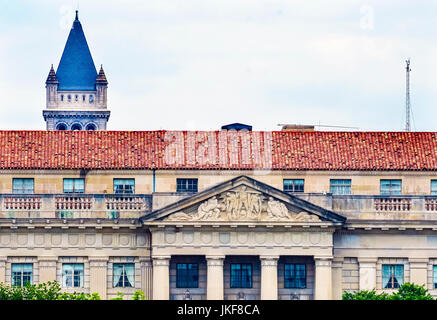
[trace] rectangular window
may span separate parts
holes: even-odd
[[[330,182],[330,193],[338,195],[347,195],[351,194],[351,180],[349,179],[331,179]]]
[[[283,189],[284,191],[293,192],[304,192],[304,180],[302,179],[284,179],[283,182]]]
[[[252,288],[252,264],[231,264],[230,285],[231,288]]]
[[[135,179],[114,179],[114,193],[123,194],[131,194],[135,193]]]
[[[400,180],[380,180],[380,194],[383,195],[401,195],[402,191],[402,181]]]
[[[437,265],[434,265],[433,268],[433,288],[436,289],[437,289]]]
[[[16,194],[30,194],[34,193],[34,179],[32,178],[13,178],[13,193]]]
[[[431,195],[437,195],[437,180],[431,180]]]
[[[113,266],[113,286],[116,287],[134,287],[135,281],[135,275],[134,273],[135,267],[134,263],[114,263]]]
[[[71,288],[82,287],[83,287],[84,275],[84,264],[76,264],[64,263],[62,266],[62,275],[63,287]]]
[[[65,179],[63,180],[64,188],[64,193],[84,193],[85,183],[84,179],[80,178],[74,179]]]
[[[179,288],[198,288],[198,283],[199,273],[198,264],[184,263],[180,263],[182,264],[177,264],[176,271],[176,287]]]
[[[11,267],[11,275],[12,277],[11,282],[12,286],[25,287],[28,283],[29,285],[33,284],[33,264],[29,263],[31,264],[12,264]]]
[[[398,288],[403,284],[404,280],[404,274],[403,276],[404,266],[402,265],[382,265],[382,285],[384,289],[387,289]]]
[[[198,179],[179,179],[178,177],[177,182],[177,192],[198,192]]]
[[[287,288],[306,288],[306,265],[304,264],[284,264],[284,287]]]

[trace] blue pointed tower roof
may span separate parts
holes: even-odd
[[[84,34],[81,24],[78,18],[78,11],[76,11],[76,18],[74,21],[56,73],[59,83],[58,90],[95,90],[95,84],[97,76],[97,72]]]

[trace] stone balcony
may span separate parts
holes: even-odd
[[[136,219],[145,213],[151,211],[151,195],[141,194],[128,195],[122,194],[36,194],[28,195],[6,194],[0,194],[0,218],[23,218],[66,219],[70,218],[77,219]]]

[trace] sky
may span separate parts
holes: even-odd
[[[320,130],[401,131],[405,129],[405,100],[406,92],[405,59],[411,58],[411,84],[412,130],[417,131],[437,131],[437,0],[431,0],[269,0],[80,0],[0,0],[0,130],[46,130],[42,112],[45,106],[45,82],[52,63],[57,68],[77,9],[96,67],[103,65],[108,81],[108,108],[112,111],[107,130],[219,130],[222,125],[237,122],[252,125],[254,130],[281,130],[280,124],[305,124],[354,127],[350,129],[315,127]]]

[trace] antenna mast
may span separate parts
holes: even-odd
[[[411,114],[410,107],[410,70],[411,72],[410,63],[410,59],[409,57],[407,61],[406,59],[406,122],[405,131],[409,132],[410,130],[411,132],[410,121],[410,112]]]

